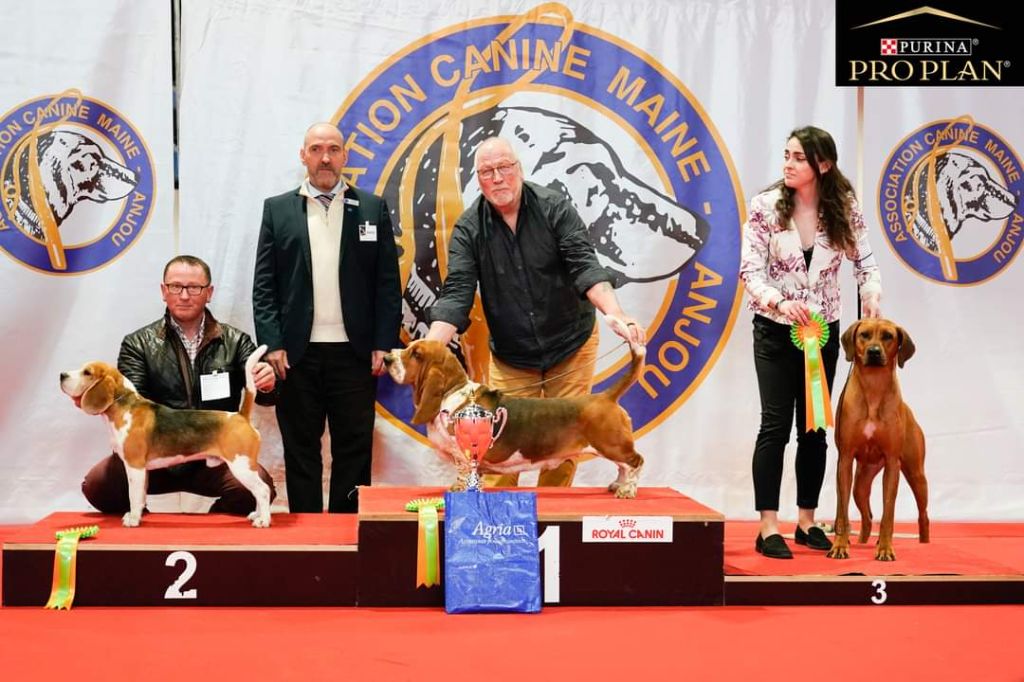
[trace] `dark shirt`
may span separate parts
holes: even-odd
[[[441,320],[454,325],[460,333],[467,329],[475,292],[479,284],[485,317],[490,331],[490,349],[497,358],[515,367],[546,370],[572,355],[590,338],[595,322],[594,306],[586,299],[586,291],[601,281],[613,282],[612,275],[599,265],[585,225],[571,204],[561,193],[524,181],[516,232],[510,229],[495,209],[481,196],[457,220],[449,246],[448,272],[439,299],[429,311],[429,321]]]

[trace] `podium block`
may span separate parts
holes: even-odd
[[[87,513],[56,513],[6,539],[3,548],[3,605],[8,606],[43,606],[51,590],[56,530],[70,527],[99,524],[101,530],[95,538],[81,541],[78,548],[75,606],[351,606],[356,604],[357,583],[356,520],[352,515],[276,514],[270,529],[256,529],[243,517],[220,515],[146,514],[139,528],[123,528],[119,518]]]
[[[537,493],[538,519],[544,604],[555,605],[719,605],[723,603],[723,550],[724,516],[670,488],[641,488],[636,499],[618,500],[604,488],[525,488],[519,490]],[[416,587],[417,514],[404,511],[404,504],[414,498],[443,496],[444,488],[400,488],[374,487],[360,489],[359,553],[360,557],[360,584],[358,598],[360,606],[443,606],[442,587]]]

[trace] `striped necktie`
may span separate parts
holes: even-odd
[[[317,196],[317,200],[328,210],[335,194],[325,193]]]

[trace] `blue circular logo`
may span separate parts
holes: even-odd
[[[878,201],[881,222],[891,248],[908,268],[934,281],[957,286],[980,284],[1005,271],[1020,250],[1024,220],[1018,212],[1023,188],[1020,158],[1004,139],[990,129],[966,117],[932,122],[912,132],[893,150],[886,161],[879,184]]]
[[[683,85],[650,56],[614,36],[575,22],[565,7],[546,4],[546,14],[487,18],[459,25],[422,38],[388,60],[358,86],[334,116],[349,151],[346,179],[387,199],[400,251],[404,296],[404,334],[408,340],[424,336],[427,328],[425,312],[438,296],[446,272],[447,240],[458,215],[480,194],[471,157],[482,139],[498,135],[514,143],[526,180],[562,191],[586,224],[601,264],[617,275],[622,306],[647,326],[649,342],[644,373],[619,401],[630,414],[638,436],[651,429],[685,401],[705,377],[724,346],[742,299],[738,276],[743,201],[736,172],[721,140],[699,103]],[[423,435],[408,424],[413,410],[407,388],[382,381],[377,397],[385,417],[412,435]],[[628,350],[609,333],[601,334],[615,356],[595,377],[595,393],[609,386],[628,364]],[[483,317],[475,312],[473,323],[462,339],[465,361],[472,371],[487,347]]]
[[[0,117],[0,249],[21,264],[40,272],[56,275],[83,274],[105,266],[133,245],[145,228],[154,204],[156,189],[152,158],[140,133],[120,113],[104,103],[71,90],[54,97],[43,97],[23,103]]]

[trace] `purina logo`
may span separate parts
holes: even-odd
[[[407,340],[423,337],[427,328],[425,311],[435,302],[447,271],[447,244],[457,216],[480,195],[472,159],[479,142],[498,134],[514,142],[527,179],[564,193],[587,224],[601,264],[618,275],[622,306],[644,322],[649,331],[647,362],[642,378],[621,399],[639,435],[647,432],[685,401],[707,376],[732,327],[741,298],[738,274],[743,197],[732,162],[704,110],[685,86],[654,59],[618,37],[576,22],[567,7],[550,2],[518,16],[489,17],[463,23],[421,38],[388,59],[355,89],[333,118],[345,135],[349,156],[345,179],[386,197],[397,230],[403,285],[403,334]],[[425,443],[424,431],[409,426],[412,408],[407,389],[383,381],[378,390],[379,405],[390,422]],[[472,376],[482,379],[489,360],[486,327],[475,309],[474,322],[460,341]],[[594,392],[606,389],[629,362],[624,347],[598,367]],[[602,329],[602,356],[621,345],[607,329]]]
[[[23,266],[51,275],[74,275],[90,272],[111,263],[139,239],[151,214],[156,192],[153,161],[141,135],[125,117],[108,105],[73,89],[55,96],[47,96],[23,102],[0,117],[0,248]]]
[[[974,40],[968,39],[903,39],[883,38],[881,42],[880,55],[885,56],[891,55],[910,56],[971,56]]]
[[[1024,52],[999,5],[953,0],[931,0],[924,6],[917,0],[890,0],[884,3],[868,3],[840,0],[836,5],[836,84],[842,86],[958,86],[962,85],[1013,86],[1024,84],[1024,78],[1018,65]]]
[[[1005,271],[1020,251],[1024,219],[1018,211],[1024,188],[1021,158],[998,133],[965,116],[958,119],[934,121],[914,130],[893,149],[886,160],[879,183],[878,206],[884,231],[894,252],[912,270],[936,282],[959,286],[980,284]]]

